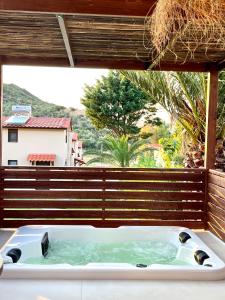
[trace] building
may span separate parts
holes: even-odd
[[[15,165],[28,166],[32,165],[39,166],[79,166],[84,163],[82,159],[82,144],[79,140],[77,134],[72,131],[72,124],[70,118],[60,118],[20,116],[15,115],[11,117],[3,117],[2,132],[3,156],[3,165]]]

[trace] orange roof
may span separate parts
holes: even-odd
[[[56,157],[56,155],[54,154],[29,154],[27,158],[28,161],[55,161]]]
[[[19,124],[7,124],[7,121],[9,117],[3,117],[2,120],[2,127],[5,128],[41,128],[60,129],[66,129],[71,127],[71,118],[60,118],[42,117],[30,117],[26,123],[18,125]]]
[[[78,134],[74,132],[72,137],[72,141],[77,141],[78,139]]]
[[[157,143],[153,144],[149,144],[149,148],[153,150],[156,149],[154,150],[160,149],[163,147],[159,144],[155,144]]]

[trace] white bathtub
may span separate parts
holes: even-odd
[[[4,261],[4,266],[1,278],[23,278],[72,279],[148,279],[203,280],[220,280],[225,279],[225,263],[210,249],[189,229],[180,227],[137,227],[121,227],[113,229],[109,228],[95,228],[91,226],[26,226],[19,228],[1,251],[1,255]],[[115,241],[121,243],[128,241],[150,241],[152,240],[165,241],[176,246],[176,258],[187,261],[190,265],[176,265],[153,264],[142,267],[126,263],[95,263],[94,261],[85,265],[56,264],[52,265],[25,264],[26,258],[38,257],[42,256],[41,240],[47,231],[49,243],[56,239],[61,241],[68,240],[103,242],[110,242]],[[21,249],[21,255],[19,259],[16,263],[12,263],[12,258],[7,255],[11,249]],[[196,260],[194,256],[197,250],[203,250],[209,257],[204,260],[201,265]],[[185,232],[191,236],[186,242],[181,243],[178,235],[182,232]]]

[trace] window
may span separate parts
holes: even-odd
[[[8,129],[8,142],[18,142],[18,129]]]
[[[18,162],[17,160],[8,160],[8,165],[15,166],[19,163]]]
[[[51,165],[50,161],[36,161],[36,166],[50,166]],[[54,166],[54,161],[53,164]]]

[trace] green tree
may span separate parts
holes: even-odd
[[[82,100],[82,104],[86,107],[86,114],[90,119],[94,126],[98,129],[108,128],[118,136],[133,134],[137,134],[140,130],[137,125],[138,122],[144,113],[148,122],[154,122],[159,123],[158,118],[154,118],[155,111],[154,102],[148,99],[149,98],[145,92],[138,88],[129,80],[116,71],[110,71],[107,76],[102,76],[101,80],[98,80],[94,86],[90,86],[86,85],[84,90],[85,94]]]
[[[153,150],[149,150],[149,151],[141,154],[138,158],[137,162],[133,165],[134,167],[143,168],[158,168],[162,167],[156,160],[154,157],[154,152]]]
[[[115,136],[108,136],[102,140],[102,144],[100,150],[94,150],[86,151],[85,155],[93,157],[88,161],[87,160],[87,165],[95,164],[98,163],[102,163],[107,164],[118,167],[129,167],[132,162],[135,162],[138,157],[148,149],[146,147],[147,141],[141,139],[137,140],[129,140],[128,136],[123,135],[119,137]]]
[[[76,133],[78,133],[79,138],[83,143],[83,147],[85,150],[94,149],[98,149],[102,138],[103,138],[109,133],[107,129],[98,130],[91,124],[90,119],[83,115],[76,115],[72,117],[73,129]]]
[[[187,137],[186,140],[190,141],[192,145],[197,145],[205,142],[206,111],[207,99],[207,75],[203,73],[166,72],[148,72],[122,71],[122,73],[126,78],[130,80],[140,88],[148,95],[150,99],[154,99],[156,103],[158,103],[174,118],[181,124]],[[225,131],[225,72],[220,73],[219,91],[219,95],[217,131],[217,138],[221,138],[224,137]]]

